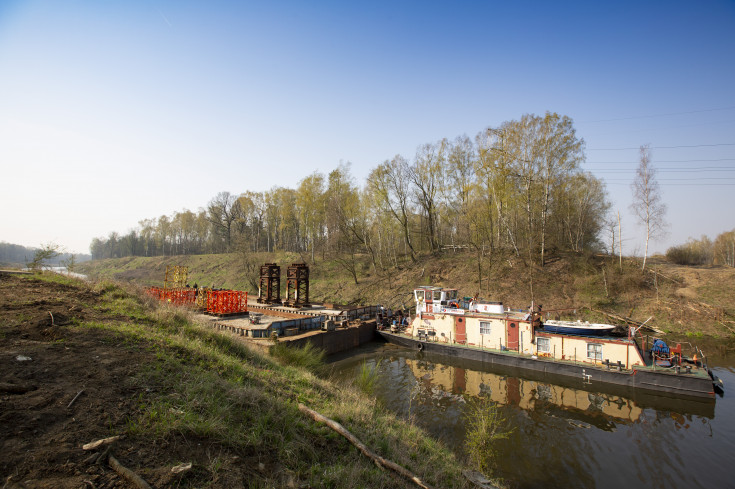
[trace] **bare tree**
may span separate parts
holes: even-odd
[[[415,251],[411,241],[410,224],[410,218],[412,211],[410,205],[410,171],[408,163],[402,156],[396,155],[391,161],[387,160],[372,171],[368,180],[368,186],[376,198],[375,200],[385,207],[389,212],[400,224],[404,237],[405,244],[410,251],[411,261],[416,261]]]
[[[645,269],[650,239],[662,236],[665,232],[666,225],[665,216],[667,208],[662,201],[660,188],[655,178],[657,170],[651,165],[650,147],[646,145],[640,147],[640,161],[635,178],[631,186],[633,193],[633,201],[630,207],[641,224],[645,225],[646,231],[644,258],[642,268]]]
[[[60,246],[54,243],[48,243],[35,250],[33,258],[28,262],[26,264],[29,269],[33,271],[40,271],[43,267],[45,262],[59,256],[63,251]]]

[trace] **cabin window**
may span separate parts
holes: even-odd
[[[550,353],[551,351],[550,340],[549,338],[540,338],[540,337],[536,339],[537,345],[537,353]]]
[[[436,291],[434,291],[434,300],[437,301],[441,301],[441,298],[442,292],[438,290]]]
[[[491,323],[489,322],[485,322],[481,321],[480,324],[480,333],[483,334],[491,334]]]
[[[415,290],[416,300],[420,301],[424,299],[424,291],[422,290]]]
[[[602,344],[594,343],[587,343],[587,358],[589,359],[602,361]]]

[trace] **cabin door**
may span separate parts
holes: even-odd
[[[518,322],[509,320],[510,321],[506,321],[506,331],[507,335],[506,346],[509,350],[518,350],[519,346],[519,331]]]
[[[464,317],[455,317],[455,340],[457,343],[464,344],[466,343],[466,325]]]

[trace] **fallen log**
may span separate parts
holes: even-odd
[[[410,480],[420,487],[426,489],[432,489],[427,484],[422,481],[415,475],[403,467],[381,457],[373,452],[357,438],[353,435],[340,424],[299,403],[298,407],[300,411],[308,415],[316,421],[328,426],[351,442],[363,454],[375,462],[378,467],[392,470],[397,473]]]
[[[152,489],[145,480],[144,480],[134,472],[120,464],[118,460],[110,453],[108,457],[108,462],[110,466],[113,470],[133,484],[140,489]]]
[[[23,394],[30,391],[36,390],[38,388],[34,385],[21,385],[2,382],[0,385],[0,392],[3,392],[17,394]]]

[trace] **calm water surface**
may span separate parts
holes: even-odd
[[[380,378],[375,394],[386,407],[404,417],[408,416],[462,457],[465,434],[464,416],[468,401],[481,397],[497,402],[512,431],[510,438],[497,442],[496,475],[504,478],[513,487],[603,488],[622,489],[642,487],[673,488],[735,488],[735,355],[726,356],[718,344],[704,345],[698,342],[705,352],[717,352],[719,356],[710,355],[709,363],[725,384],[725,395],[714,402],[682,401],[665,397],[596,390],[579,382],[559,383],[559,379],[525,377],[509,369],[491,371],[481,364],[422,353],[383,343],[370,344],[344,355],[330,357],[337,379],[348,381],[355,377],[363,362],[373,367],[377,364]]]

